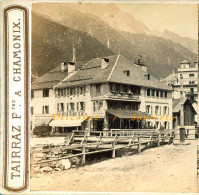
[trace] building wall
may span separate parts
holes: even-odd
[[[42,121],[40,120],[41,118],[44,122],[45,124],[45,120],[48,121],[52,118],[54,113],[55,113],[55,93],[53,89],[49,89],[49,97],[43,97],[43,90],[34,90],[34,96],[31,100],[31,108],[33,108],[33,114],[31,118],[32,124],[31,130],[32,129],[36,126],[40,124],[36,121]],[[44,106],[49,106],[49,114],[44,114],[42,113],[43,107]]]
[[[96,117],[102,118],[106,118],[106,110],[108,109],[107,104],[107,100],[92,98],[95,97],[100,96],[102,97],[110,92],[110,88],[108,84],[100,84],[100,94],[96,89],[96,85],[89,85],[85,86],[85,94],[75,93],[72,95],[66,92],[61,95],[58,93],[58,89],[54,90],[50,89],[49,93],[49,97],[43,98],[43,90],[35,90],[34,94],[34,98],[32,100],[32,104],[34,111],[33,118],[32,116],[33,127],[35,122],[34,118],[39,118],[37,117],[44,118],[50,117],[52,118],[54,114],[58,113],[68,115],[68,113],[73,115],[78,116],[78,112],[80,109],[80,104],[77,111],[77,105],[81,102],[85,102],[85,107],[83,111],[83,115],[91,116]],[[150,120],[152,126],[156,125],[157,121],[160,121],[158,128],[159,128],[161,123],[164,127],[164,121],[168,121],[169,125],[166,127],[171,129],[172,125],[172,121],[166,120],[166,116],[162,117],[163,113],[164,106],[168,106],[168,113],[165,114],[168,115],[170,119],[172,115],[172,103],[171,92],[167,92],[167,98],[157,97],[147,96],[147,88],[141,86],[139,97],[137,101],[140,105],[138,111],[147,112],[146,107],[148,105],[152,107],[152,111],[149,113],[155,117],[157,115],[156,120]],[[42,106],[49,105],[49,114],[42,114]],[[70,103],[74,103],[74,111],[71,113],[68,112],[67,105],[70,106]],[[64,109],[62,113],[58,108],[58,104],[62,103],[64,105]],[[161,113],[155,114],[155,107],[160,106]],[[128,101],[120,99],[120,101],[113,100],[117,104],[121,102],[121,101],[128,102]],[[74,90],[76,91],[77,86]]]
[[[158,90],[154,89],[152,90],[155,90],[155,94],[153,97],[151,93],[149,97],[147,94],[147,88],[144,88],[143,90],[144,98],[142,95],[141,105],[141,109],[139,110],[147,113],[153,116],[156,119],[151,120],[146,120],[146,122],[148,122],[150,121],[150,125],[153,126],[155,125],[157,129],[158,128],[159,129],[161,125],[167,129],[171,129],[172,127],[172,93],[171,91],[167,91],[167,97],[157,97],[156,91]],[[158,107],[158,112],[156,112],[156,107]],[[165,126],[165,122],[167,122],[166,128]],[[149,112],[148,113],[147,107],[149,108]],[[166,92],[164,91],[162,92],[164,92],[163,94]],[[166,106],[166,111],[165,109]]]

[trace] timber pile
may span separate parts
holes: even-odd
[[[35,174],[50,173],[54,171],[61,171],[77,167],[81,165],[81,158],[76,157],[72,157],[69,159],[61,159],[57,161],[58,158],[66,157],[67,156],[66,154],[70,155],[69,154],[67,151],[56,151],[52,152],[48,152],[38,153],[34,155],[34,172]],[[41,163],[42,162],[44,163]]]

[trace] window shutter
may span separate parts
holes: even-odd
[[[83,102],[83,111],[85,111],[85,102]]]

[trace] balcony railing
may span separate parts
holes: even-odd
[[[82,111],[74,111],[70,110],[72,111],[62,112],[64,111],[60,111],[57,113],[61,115],[59,116],[77,116],[75,117],[82,116],[87,116],[87,112],[86,114],[85,111],[81,110]]]
[[[93,100],[98,99],[114,99],[129,100],[140,100],[140,96],[137,94],[136,94],[129,92],[124,92],[120,91],[122,92],[110,91],[112,92],[108,92],[108,93],[103,95],[101,94],[97,95],[93,97]]]
[[[119,98],[126,99],[139,100],[139,96],[140,95],[129,92],[121,92],[123,91],[119,92],[112,91],[108,93],[108,97],[113,98]]]

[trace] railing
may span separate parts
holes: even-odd
[[[82,110],[78,111],[74,111],[70,110],[72,111],[62,112],[64,111],[59,111],[58,114],[60,114],[62,117],[62,115],[65,116],[70,116],[68,117],[73,116],[78,116],[76,117],[81,116],[87,116],[87,112],[86,114],[85,111]]]
[[[95,131],[84,131],[74,130],[73,133],[77,136],[82,136],[86,135],[95,136],[116,136],[114,135],[121,136],[132,136],[134,134],[138,135],[154,133],[155,134],[160,133],[158,129],[158,131],[153,129],[109,129],[111,130]],[[173,132],[174,134],[174,130],[163,130],[162,129],[161,134],[169,135],[168,134],[172,135]]]
[[[134,100],[139,100],[140,98],[141,97],[137,94],[135,94],[127,92],[117,92],[111,91],[113,92],[108,92],[108,93],[103,95],[101,94],[93,96],[93,99],[99,98],[102,99],[119,99]]]
[[[112,151],[112,158],[116,158],[116,150],[126,148],[131,149],[132,145],[137,147],[137,153],[141,152],[141,145],[144,144],[148,145],[153,142],[157,143],[157,146],[161,145],[160,144],[160,138],[158,132],[155,136],[153,133],[140,135],[132,134],[132,136],[128,137],[119,137],[116,135],[109,141],[105,141],[101,135],[97,136],[97,141],[93,143],[87,143],[88,138],[89,136],[84,132],[85,133],[82,139],[80,144],[76,144],[72,145],[64,146],[57,148],[51,148],[39,150],[31,151],[30,160],[30,176],[33,177],[34,175],[34,166],[38,164],[45,164],[51,162],[58,161],[64,159],[68,159],[79,156],[82,156],[82,164],[86,164],[86,155],[100,153],[110,151]],[[82,151],[80,153],[76,154],[71,154],[66,156],[54,158],[53,159],[45,160],[35,161],[35,154],[40,153],[48,153],[52,154],[54,152],[58,152],[66,150],[70,151],[75,149],[78,150]],[[98,150],[99,145],[111,145],[107,147],[109,148]],[[73,133],[70,139],[70,143],[74,138],[76,133],[83,133],[76,131],[78,132],[73,132]],[[86,148],[90,148],[91,147],[95,147],[95,151],[87,151]],[[126,145],[118,143],[124,143],[122,142],[126,141]],[[146,138],[147,135],[148,139],[148,140],[142,138]],[[102,133],[100,132],[94,132],[97,133]]]

